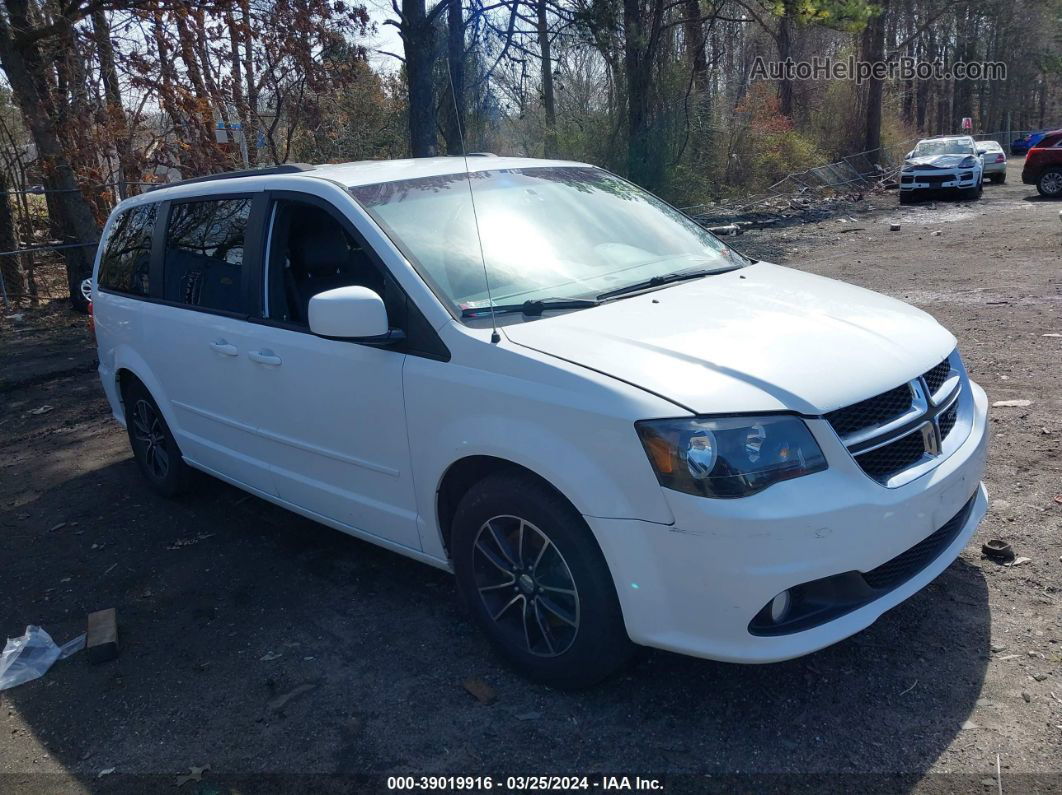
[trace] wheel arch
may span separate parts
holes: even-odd
[[[507,459],[491,455],[476,454],[467,456],[452,463],[443,474],[436,492],[435,508],[437,525],[445,552],[450,558],[451,548],[452,522],[461,499],[473,486],[487,477],[496,474],[513,474],[539,483],[563,499],[578,514],[582,515],[575,504],[565,493],[546,478],[530,468]]]
[[[177,428],[172,405],[168,399],[158,379],[150,367],[137,352],[127,346],[123,346],[115,352],[113,371],[118,398],[122,411],[121,421],[125,424],[125,389],[130,382],[134,380],[142,384],[154,400],[171,432],[175,432]]]

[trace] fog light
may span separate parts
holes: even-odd
[[[785,617],[788,612],[791,602],[790,592],[786,590],[777,595],[770,603],[770,615],[772,622],[777,623],[781,622]]]

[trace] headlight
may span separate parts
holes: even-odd
[[[771,416],[736,418],[684,418],[636,422],[636,429],[661,486],[694,495],[718,498],[735,498],[755,494],[778,482],[825,470],[827,466],[821,450],[804,422],[795,416]]]
[[[965,168],[971,168],[977,165],[978,161],[976,157],[970,156],[966,156],[960,163],[960,167]]]

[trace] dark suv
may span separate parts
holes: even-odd
[[[1054,198],[1062,197],[1062,129],[1047,133],[1027,154],[1022,174],[1022,182],[1026,184],[1034,184],[1042,196]]]

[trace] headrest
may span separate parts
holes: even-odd
[[[340,225],[330,217],[316,213],[311,216],[293,219],[290,249],[290,258],[296,268],[313,277],[318,277],[335,274],[339,268],[345,265],[349,256],[349,245],[347,237]]]

